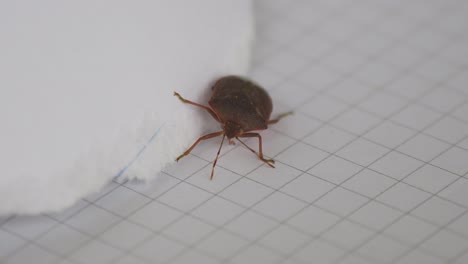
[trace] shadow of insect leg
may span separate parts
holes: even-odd
[[[177,161],[183,157],[189,154],[195,147],[200,141],[215,137],[219,136],[224,134],[224,131],[220,131],[218,132],[212,133],[202,136],[195,141],[190,148],[185,151],[184,153],[177,157],[176,161]]]
[[[259,133],[245,133],[239,136],[240,137],[246,138],[253,137],[257,137],[259,140],[259,153],[258,153],[247,145],[237,137],[235,138],[240,142],[252,152],[258,156],[259,158],[260,159],[268,165],[273,168],[276,168],[271,164],[274,164],[274,160],[272,159],[266,159],[263,157],[262,146],[262,139]]]
[[[208,107],[194,102],[186,99],[182,97],[179,93],[175,92],[174,91],[174,96],[176,96],[184,103],[190,104],[204,109],[210,113],[219,123],[220,121],[218,117],[214,111],[210,108]]]
[[[289,115],[291,115],[294,113],[292,112],[287,112],[279,115],[274,119],[268,121],[268,124],[274,124],[276,123],[283,118]]]

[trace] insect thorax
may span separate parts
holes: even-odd
[[[223,129],[225,133],[227,138],[230,139],[235,137],[238,136],[243,133],[243,129],[242,129],[241,125],[231,121],[226,121],[223,126]]]

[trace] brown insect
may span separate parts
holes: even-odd
[[[276,123],[285,116],[292,114],[290,112],[279,115],[276,119],[269,120],[273,108],[271,98],[263,88],[252,82],[243,78],[236,76],[228,76],[218,79],[212,87],[212,95],[208,103],[209,107],[184,99],[178,92],[173,92],[182,102],[194,105],[202,108],[212,115],[214,119],[221,123],[222,131],[212,133],[202,136],[188,149],[176,159],[176,161],[189,154],[200,141],[219,136],[223,137],[215,159],[213,165],[210,179],[212,179],[214,174],[214,169],[218,159],[225,137],[227,137],[230,144],[234,144],[233,138],[237,140],[255,154],[264,162],[268,165],[273,168],[274,160],[264,158],[262,150],[262,139],[260,134],[252,131],[267,129],[268,125]],[[257,137],[259,141],[259,146],[258,153],[238,138],[248,138],[250,137]]]

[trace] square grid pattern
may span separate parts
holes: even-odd
[[[251,77],[269,90],[275,103],[275,114],[293,109],[295,113],[262,133],[265,153],[276,160],[276,170],[265,166],[239,144],[224,150],[212,182],[208,178],[219,141],[205,141],[189,156],[162,172],[157,179],[147,184],[115,180],[99,193],[82,200],[64,212],[33,217],[12,216],[0,218],[0,263],[72,264],[93,263],[175,263],[289,263],[293,264],[316,263],[324,264],[367,263],[468,263],[468,2],[461,0],[326,0],[316,1],[263,0],[254,2],[258,36],[254,52]],[[257,147],[255,140],[247,140],[249,146]]]

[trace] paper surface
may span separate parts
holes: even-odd
[[[209,0],[193,2],[179,1],[137,1],[130,4],[126,1],[88,1],[68,2],[52,0],[38,2],[37,1],[1,1],[0,6],[0,33],[2,40],[0,44],[0,116],[1,124],[0,150],[3,172],[0,176],[0,215],[49,212],[64,209],[89,194],[98,191],[115,176],[125,170],[123,177],[146,179],[153,178],[163,167],[172,162],[191,140],[209,126],[198,109],[186,108],[172,94],[176,90],[191,100],[200,100],[208,90],[211,82],[226,74],[243,74],[247,70],[253,32],[250,1],[215,1]]]
[[[87,198],[65,212],[32,218],[16,217],[0,220],[0,255],[6,263],[26,263],[33,258],[36,263],[233,263],[345,264],[424,263],[468,263],[468,151],[467,28],[468,6],[466,1],[370,1],[366,0],[311,1],[256,0],[257,40],[251,77],[270,91],[276,114],[293,109],[296,113],[262,132],[264,153],[276,160],[276,169],[267,168],[249,151],[238,144],[225,148],[216,168],[214,181],[208,179],[220,138],[201,143],[191,155],[167,169],[148,186],[132,181],[115,181],[100,193]],[[257,142],[252,139],[248,144],[256,150]]]

